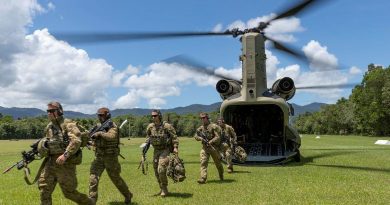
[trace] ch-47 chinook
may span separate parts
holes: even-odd
[[[306,0],[288,8],[268,21],[259,23],[257,27],[243,30],[233,29],[222,32],[190,32],[124,33],[56,33],[55,37],[74,43],[95,43],[113,41],[143,40],[167,38],[226,35],[230,35],[234,37],[239,37],[242,44],[242,53],[239,58],[242,63],[242,80],[232,79],[226,76],[216,74],[214,71],[203,68],[196,70],[221,78],[215,86],[223,101],[219,112],[224,118],[226,123],[232,125],[238,137],[238,144],[244,148],[248,155],[246,163],[275,163],[291,160],[300,161],[300,154],[299,149],[301,142],[299,134],[289,123],[289,118],[294,113],[293,108],[287,101],[294,97],[296,89],[320,89],[346,87],[352,85],[322,85],[306,87],[295,87],[294,82],[291,78],[287,77],[276,80],[271,88],[267,88],[265,44],[267,40],[273,43],[274,48],[306,62],[306,57],[298,50],[287,46],[265,35],[265,30],[273,21],[294,15],[322,0]],[[198,68],[203,66],[181,56],[169,58],[169,62],[177,62]]]

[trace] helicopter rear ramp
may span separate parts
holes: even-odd
[[[288,145],[289,141],[286,136],[286,128],[283,111],[277,104],[258,104],[244,105],[231,105],[226,108],[224,112],[224,118],[227,123],[233,126],[237,135],[237,144],[244,148],[247,154],[247,159],[245,164],[262,163],[275,163],[293,158],[296,155],[300,153],[292,147]]]

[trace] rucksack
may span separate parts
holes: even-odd
[[[185,173],[185,169],[183,160],[178,157],[177,154],[173,154],[169,156],[169,162],[167,170],[167,176],[171,178],[175,184],[177,182],[182,182],[186,178]]]

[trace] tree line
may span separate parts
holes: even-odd
[[[2,116],[0,112],[0,140],[9,139],[36,139],[44,137],[44,130],[49,122],[47,116],[43,116],[32,118],[27,118],[14,120],[11,116]],[[120,137],[144,137],[147,125],[152,122],[151,116],[149,115],[142,116],[126,115],[115,117],[111,119],[119,126],[126,120],[127,121],[120,130]],[[196,130],[201,124],[198,114],[187,114],[179,115],[175,113],[163,113],[163,121],[167,121],[175,127],[178,136],[193,136]],[[73,119],[79,123],[81,131],[87,131],[94,127],[98,121],[97,119],[89,118],[84,118],[82,119]],[[217,111],[210,113],[211,119],[216,119],[218,115]]]
[[[386,136],[390,136],[390,66],[386,68],[370,64],[367,71],[364,76],[361,83],[353,88],[352,92],[348,99],[342,98],[338,100],[336,104],[321,107],[320,111],[311,113],[306,113],[297,117],[293,123],[300,133],[315,134],[352,134],[365,135]]]

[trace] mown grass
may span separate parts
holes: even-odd
[[[121,140],[124,144],[121,152],[127,159],[120,159],[122,166],[122,175],[134,194],[133,204],[272,204],[388,204],[390,192],[390,146],[374,145],[375,140],[388,138],[352,136],[322,136],[319,140],[312,135],[303,135],[301,153],[303,157],[300,163],[293,162],[283,165],[235,166],[235,174],[225,174],[225,181],[219,181],[217,172],[213,163],[209,163],[209,173],[208,184],[200,185],[195,182],[199,176],[199,158],[200,144],[191,138],[180,138],[180,155],[184,160],[188,178],[183,182],[169,185],[170,196],[165,198],[153,196],[159,189],[153,173],[151,160],[152,149],[148,152],[149,166],[148,175],[143,175],[137,168],[140,157],[140,145],[144,139]],[[36,185],[30,186],[26,185],[23,179],[23,172],[15,169],[6,174],[0,176],[0,204],[16,204],[20,205],[39,204],[39,192]],[[21,150],[27,149],[33,140],[25,140],[21,141],[0,141],[0,167],[3,169],[19,160]],[[104,172],[99,187],[99,204],[122,204],[123,198]],[[77,169],[79,185],[78,190],[84,193],[88,192],[89,167],[93,156],[92,152],[85,148],[83,162]],[[72,204],[72,202],[64,198],[58,185],[53,194],[53,205]],[[33,177],[41,162],[35,160],[30,166]]]

